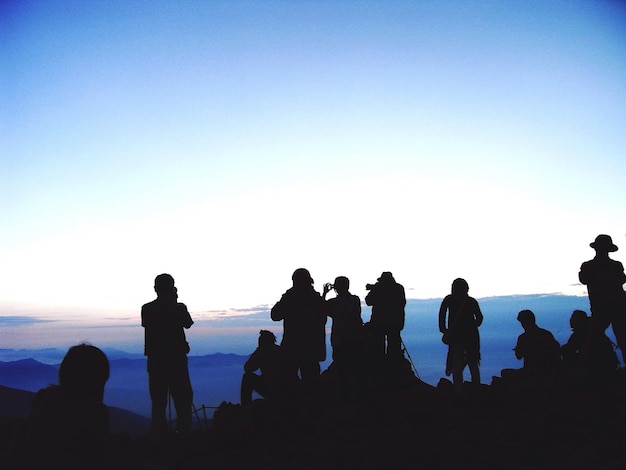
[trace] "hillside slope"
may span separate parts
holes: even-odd
[[[414,378],[382,379],[361,393],[344,400],[337,399],[333,381],[329,378],[314,391],[289,403],[274,403],[264,400],[256,400],[249,406],[224,403],[216,413],[213,427],[207,431],[197,432],[183,439],[158,439],[148,436],[133,441],[119,457],[118,468],[290,468],[308,469],[331,468],[422,468],[523,469],[626,468],[625,436],[622,429],[626,420],[626,375],[622,371],[602,385],[563,381],[553,384],[540,383],[520,384],[497,380],[490,385],[473,386],[467,384],[463,397],[453,396],[451,383],[444,380],[435,388]]]
[[[332,372],[326,372],[316,388],[288,402],[275,403],[265,400],[256,400],[248,407],[224,402],[216,413],[212,427],[186,436],[152,436],[147,434],[115,446],[113,456],[114,468],[188,468],[302,468],[426,468],[521,469],[626,468],[626,438],[623,429],[626,418],[626,371],[621,371],[601,382],[590,383],[562,377],[558,382],[513,382],[497,379],[490,385],[473,386],[468,383],[461,398],[452,394],[452,385],[444,379],[435,388],[408,374],[397,376],[382,375],[371,379],[366,387],[343,399],[338,398]]]

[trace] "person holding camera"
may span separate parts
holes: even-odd
[[[403,357],[402,352],[402,342],[400,333],[404,327],[406,298],[404,286],[396,282],[391,272],[383,272],[376,284],[367,284],[365,288],[369,291],[365,298],[366,304],[372,307],[370,325],[372,332],[375,351],[380,358],[386,358],[392,362],[400,363]]]
[[[191,430],[193,393],[188,372],[188,359],[189,345],[186,340],[184,329],[191,328],[193,321],[185,304],[178,302],[178,296],[173,277],[168,274],[160,274],[155,279],[154,288],[158,298],[142,306],[141,313],[141,323],[145,330],[145,348],[144,353],[147,357],[147,366],[149,378],[149,388],[152,405],[152,431],[158,433],[167,432],[166,410],[168,393],[172,395],[177,415],[177,432],[186,433]]]
[[[346,396],[350,379],[353,375],[360,386],[363,378],[362,333],[361,303],[359,297],[349,292],[349,279],[344,276],[340,276],[335,279],[334,284],[325,284],[322,296],[324,300],[330,290],[334,289],[337,296],[326,301],[326,315],[332,318],[331,338],[332,358],[337,370],[338,388],[341,395]]]
[[[325,299],[329,291],[334,289],[337,295],[333,298],[326,300],[326,310],[327,316],[333,319],[331,331],[331,344],[333,351],[333,361],[353,354],[350,351],[360,335],[363,323],[361,316],[361,305],[359,297],[349,292],[349,279],[344,276],[340,276],[335,279],[334,284],[325,284],[322,297]]]
[[[326,318],[324,301],[319,293],[313,287],[313,280],[308,270],[303,267],[295,270],[292,276],[293,286],[284,293],[281,298],[271,309],[271,320],[276,321],[283,321],[283,337],[281,343],[281,347],[292,362],[294,369],[299,372],[304,385],[310,385],[316,382],[320,375],[320,362],[326,360],[326,334],[325,330]]]
[[[561,365],[561,348],[551,332],[538,326],[536,323],[535,313],[530,310],[526,309],[519,312],[517,318],[521,325],[524,331],[518,338],[515,348],[513,349],[516,358],[524,361],[522,371],[525,375],[533,377],[555,377],[559,372]]]

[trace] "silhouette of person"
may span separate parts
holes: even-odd
[[[585,374],[585,375],[600,376],[616,370],[619,366],[619,362],[611,341],[605,333],[601,333],[600,335],[587,351],[587,355],[583,358],[583,350],[586,344],[589,331],[590,319],[584,311],[580,310],[574,310],[570,318],[570,324],[572,333],[566,344],[561,347],[561,351],[564,368]]]
[[[451,288],[451,293],[444,298],[439,309],[439,330],[444,336],[444,341],[448,346],[448,354],[446,362],[446,375],[452,373],[455,393],[461,393],[463,386],[463,371],[467,363],[470,371],[472,383],[480,384],[480,372],[479,368],[480,356],[480,340],[478,328],[483,323],[483,316],[477,301],[468,295],[469,287],[468,283],[462,278],[458,278],[453,281]]]
[[[173,397],[177,418],[176,432],[185,433],[191,431],[191,423],[193,392],[188,371],[188,359],[189,345],[186,340],[184,329],[191,328],[193,321],[184,303],[178,303],[178,296],[173,277],[168,274],[160,274],[155,279],[154,288],[157,295],[156,299],[142,306],[141,313],[141,323],[145,330],[145,349],[144,353],[147,357],[147,367],[149,378],[149,390],[152,403],[152,431],[158,433],[168,432],[166,413],[168,393]]]
[[[284,293],[281,298],[271,309],[271,320],[276,321],[283,321],[283,337],[280,345],[291,360],[296,371],[299,370],[301,378],[306,385],[316,382],[320,374],[320,362],[326,359],[325,327],[326,319],[324,301],[320,295],[313,287],[313,280],[308,270],[300,268],[295,270],[292,276],[293,286]]]
[[[361,303],[359,297],[349,292],[349,279],[343,275],[335,278],[334,285],[325,283],[322,296],[326,303],[326,315],[332,318],[331,338],[332,356],[337,372],[339,390],[341,394],[347,393],[348,383],[353,375],[357,382],[361,382],[363,373],[362,359],[362,345],[363,323],[361,316]],[[337,296],[326,301],[326,296],[331,289],[335,290]]]
[[[62,468],[66,469],[101,468],[109,468],[110,440],[108,408],[103,404],[104,387],[109,377],[109,362],[105,354],[97,347],[86,344],[80,344],[70,348],[63,359],[59,369],[59,384],[39,390],[33,399],[31,411],[23,433],[16,437],[10,450],[7,461],[11,468]]]
[[[530,310],[523,310],[518,313],[517,318],[521,325],[524,331],[518,338],[514,351],[517,359],[523,359],[524,363],[522,371],[526,376],[535,377],[551,377],[558,374],[561,362],[560,345],[549,331],[537,326],[535,314]]]
[[[392,363],[399,363],[403,360],[401,332],[404,327],[406,298],[404,287],[396,282],[391,272],[383,272],[375,284],[367,284],[366,287],[369,291],[365,298],[366,304],[372,307],[370,326],[377,357],[388,358]]]
[[[626,347],[626,295],[623,289],[623,285],[626,281],[626,277],[622,263],[609,257],[609,253],[617,251],[618,247],[614,245],[609,235],[601,234],[589,245],[597,252],[593,259],[582,263],[579,274],[579,279],[581,283],[587,286],[591,312],[590,325],[586,348],[593,349],[593,342],[602,340],[602,336],[607,328],[611,323],[618,344],[623,354]]]
[[[264,398],[271,399],[287,398],[296,393],[299,379],[291,363],[282,350],[276,343],[276,336],[270,331],[261,329],[258,340],[258,347],[251,355],[244,365],[244,374],[242,379],[240,395],[242,406],[252,402],[252,395],[255,391]],[[254,373],[260,369],[261,375]]]

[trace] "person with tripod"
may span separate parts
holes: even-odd
[[[402,365],[403,358],[401,332],[404,327],[406,298],[404,287],[395,280],[391,272],[383,272],[375,284],[367,284],[365,288],[369,291],[365,298],[365,303],[372,308],[370,326],[376,355],[385,362],[395,365]]]

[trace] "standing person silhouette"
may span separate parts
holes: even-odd
[[[446,362],[446,375],[452,373],[455,394],[461,394],[463,389],[463,371],[467,363],[470,371],[472,384],[480,384],[480,372],[479,368],[480,356],[480,341],[478,327],[483,323],[483,316],[477,301],[468,295],[469,287],[468,283],[462,278],[458,278],[453,281],[450,294],[443,299],[439,311],[439,329],[444,336],[444,341],[448,346],[448,356]]]
[[[365,285],[369,291],[365,298],[366,304],[372,308],[370,323],[375,348],[379,357],[386,358],[393,364],[399,365],[403,359],[402,350],[402,342],[400,333],[404,326],[406,300],[404,287],[396,282],[391,272],[383,272],[377,283]]]
[[[333,350],[333,359],[336,360],[342,356],[351,356],[354,354],[349,350],[354,347],[360,336],[363,324],[361,316],[361,303],[359,297],[349,292],[349,279],[344,276],[339,276],[335,280],[333,285],[325,283],[322,296],[326,303],[326,314],[333,319],[331,331],[331,343]],[[326,296],[333,288],[338,296],[325,301]]]
[[[331,339],[333,361],[337,370],[338,386],[339,392],[343,397],[347,394],[350,376],[354,376],[359,386],[363,382],[364,370],[362,344],[363,324],[361,316],[361,303],[359,297],[349,292],[349,279],[344,276],[339,276],[334,280],[334,285],[328,284],[324,285],[322,297],[326,300],[326,296],[333,288],[337,296],[326,301],[326,314],[332,318]]]
[[[308,270],[300,268],[295,270],[292,276],[293,286],[285,292],[271,310],[271,320],[276,321],[283,321],[283,337],[281,343],[281,347],[292,362],[295,369],[299,370],[303,385],[307,386],[317,381],[320,374],[320,362],[326,359],[325,325],[326,319],[324,301],[318,292],[313,289],[313,280]]]
[[[168,431],[166,412],[168,393],[172,396],[176,410],[177,420],[176,432],[188,433],[191,429],[192,404],[193,394],[188,371],[188,359],[189,345],[186,340],[184,329],[191,328],[193,321],[184,303],[177,302],[178,296],[173,277],[168,274],[160,274],[155,279],[154,288],[157,296],[155,300],[142,306],[141,313],[141,323],[145,330],[145,348],[144,352],[147,357],[147,366],[149,378],[149,388],[152,405],[152,432],[163,433]]]
[[[589,245],[597,252],[593,259],[582,263],[579,274],[579,281],[587,286],[591,315],[590,324],[586,344],[583,350],[583,360],[585,356],[585,349],[592,349],[594,341],[598,341],[611,323],[619,347],[623,356],[626,345],[626,295],[623,289],[623,285],[626,281],[626,277],[622,263],[609,257],[609,253],[617,251],[618,247],[614,245],[609,235],[601,234]]]

